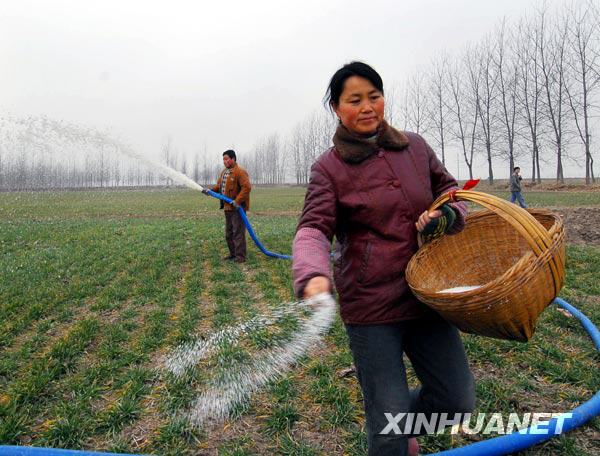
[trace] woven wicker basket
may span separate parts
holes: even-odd
[[[422,246],[410,261],[406,271],[406,278],[415,295],[462,331],[502,339],[528,341],[533,335],[537,318],[558,294],[564,282],[565,266],[565,235],[562,219],[557,215],[545,210],[525,210],[509,202],[491,195],[474,191],[460,190],[455,193],[456,200],[470,201],[479,204],[488,210],[476,211],[467,217],[465,229],[456,235],[442,237]],[[450,200],[450,195],[443,195],[434,202],[430,211]],[[453,292],[442,292],[449,289],[464,286],[480,286],[469,291]]]

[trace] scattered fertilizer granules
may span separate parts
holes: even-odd
[[[228,374],[228,381],[214,385],[198,397],[189,411],[187,417],[194,424],[198,426],[220,422],[226,419],[235,406],[248,400],[249,396],[273,379],[280,376],[296,361],[321,339],[321,335],[329,329],[335,315],[335,302],[329,293],[312,298],[321,304],[309,320],[305,321],[292,340],[271,350],[266,354],[254,359],[252,363],[240,370],[234,369]]]
[[[211,334],[207,339],[200,339],[182,344],[165,357],[164,362],[164,368],[177,376],[181,376],[200,361],[217,351],[222,344],[231,343],[235,343],[251,332],[269,325],[277,324],[284,317],[290,315],[297,315],[303,309],[310,308],[312,300],[310,301],[304,301],[288,303],[284,304],[268,313],[256,316],[248,320],[237,325],[228,327]]]
[[[237,367],[233,364],[213,383],[197,397],[186,414],[186,418],[197,427],[225,420],[235,406],[248,400],[249,396],[271,380],[281,375],[295,362],[320,340],[322,335],[328,330],[335,316],[336,306],[334,299],[328,294],[320,294],[306,301],[286,305],[274,311],[270,314],[257,317],[239,325],[219,331],[203,341],[184,345],[175,350],[173,354],[166,359],[165,369],[178,376],[215,350],[219,344],[225,341],[234,343],[252,328],[273,324],[275,320],[300,308],[314,308],[312,316],[303,322],[290,341],[280,344],[253,358],[248,365]]]

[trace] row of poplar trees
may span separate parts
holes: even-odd
[[[489,183],[493,183],[499,166],[505,168],[498,174],[506,176],[516,164],[528,163],[532,183],[541,182],[541,169],[552,169],[557,182],[564,182],[566,164],[579,169],[587,184],[595,183],[594,158],[597,150],[594,132],[600,128],[600,7],[598,2],[583,0],[551,9],[543,4],[518,21],[501,21],[488,35],[453,54],[440,52],[428,66],[419,69],[402,81],[385,86],[386,118],[395,127],[420,133],[430,142],[443,161],[458,156],[472,179],[476,164],[486,164]],[[172,185],[172,181],[139,161],[128,157],[127,147],[104,132],[42,117],[17,118],[0,116],[0,189],[73,188]],[[308,183],[310,167],[319,154],[329,147],[337,124],[334,116],[320,107],[284,134],[276,132],[258,140],[250,150],[238,151],[238,160],[249,172],[253,182],[260,184]],[[169,136],[161,146],[161,161],[203,184],[214,182],[221,167],[221,151],[207,151],[206,145],[191,155],[179,150]]]

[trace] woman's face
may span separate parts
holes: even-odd
[[[343,125],[351,131],[361,135],[371,135],[375,133],[383,119],[384,111],[384,98],[382,93],[372,85],[370,81],[364,78],[357,76],[352,76],[345,80],[343,91],[340,96],[339,104],[333,106],[335,112]]]

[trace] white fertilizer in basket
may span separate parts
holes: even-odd
[[[480,285],[475,285],[471,286],[462,286],[450,288],[438,291],[438,293],[460,293],[468,291],[475,290],[481,287]]]

